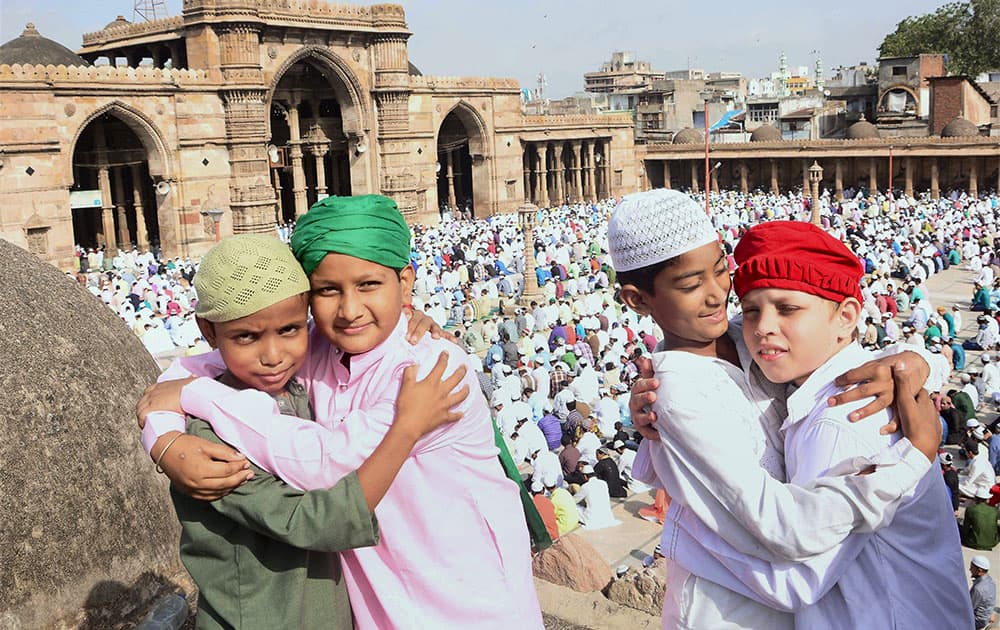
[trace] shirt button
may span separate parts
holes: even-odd
[[[340,391],[344,391],[348,388],[347,384],[340,383],[338,387]]]

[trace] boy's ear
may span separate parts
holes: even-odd
[[[408,264],[399,273],[399,278],[402,285],[402,296],[404,304],[410,304],[412,301],[412,292],[415,279],[415,274],[412,266]]]
[[[858,322],[863,309],[861,304],[856,298],[850,297],[842,301],[836,311],[835,317],[843,335],[850,337],[856,328]]]
[[[208,343],[213,349],[217,348],[215,329],[213,323],[196,315],[195,319],[199,329]]]
[[[620,298],[627,306],[641,315],[649,315],[651,312],[649,305],[651,298],[648,294],[632,284],[626,284],[621,287],[620,294]]]

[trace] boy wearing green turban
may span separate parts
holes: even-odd
[[[415,365],[422,376],[442,352],[448,355],[450,369],[468,365],[469,358],[457,345],[425,335],[415,346],[406,343],[406,321],[401,309],[409,300],[415,275],[410,261],[410,232],[394,202],[384,196],[323,199],[300,218],[292,237],[292,250],[309,276],[314,329],[310,336],[310,354],[300,371],[317,414],[316,423],[288,417],[254,393],[236,392],[210,379],[200,379],[184,387],[181,401],[185,410],[209,421],[219,436],[289,484],[306,489],[329,487],[370,457],[373,447],[393,426],[395,412],[410,404],[398,395],[404,367]],[[341,556],[357,628],[375,629],[461,627],[490,628],[543,628],[531,571],[530,545],[517,485],[506,477],[499,463],[492,421],[472,369],[461,377],[469,397],[455,409],[463,418],[420,439],[378,508],[381,542],[375,547],[345,551]]]
[[[336,551],[378,544],[379,530],[373,510],[400,469],[418,437],[452,418],[447,401],[437,405],[413,404],[429,396],[447,395],[458,382],[458,375],[440,383],[446,363],[442,360],[426,382],[405,378],[399,395],[403,408],[372,457],[328,488],[302,492],[254,465],[252,478],[216,502],[199,501],[171,488],[171,497],[182,528],[180,558],[199,587],[198,628],[352,628],[352,615]],[[199,297],[196,312],[198,325],[208,342],[217,349],[226,369],[217,381],[237,390],[253,389],[271,397],[281,412],[311,421],[314,416],[305,388],[294,378],[307,355],[308,280],[286,244],[267,235],[242,235],[224,239],[205,256],[194,281]],[[158,463],[181,435],[194,435],[217,444],[222,443],[206,421],[189,416],[185,434],[177,433],[154,453]]]

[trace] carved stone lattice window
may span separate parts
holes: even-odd
[[[31,253],[40,256],[44,256],[48,254],[48,235],[49,227],[37,227],[26,229],[26,237],[28,249]]]

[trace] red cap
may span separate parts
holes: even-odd
[[[815,295],[838,303],[851,296],[863,303],[859,282],[864,274],[864,268],[858,257],[842,243],[817,226],[809,223],[789,221],[774,221],[757,225],[748,230],[735,248],[734,255],[738,268],[734,276],[734,286],[737,296],[741,298],[753,289],[774,288],[799,291]]]

